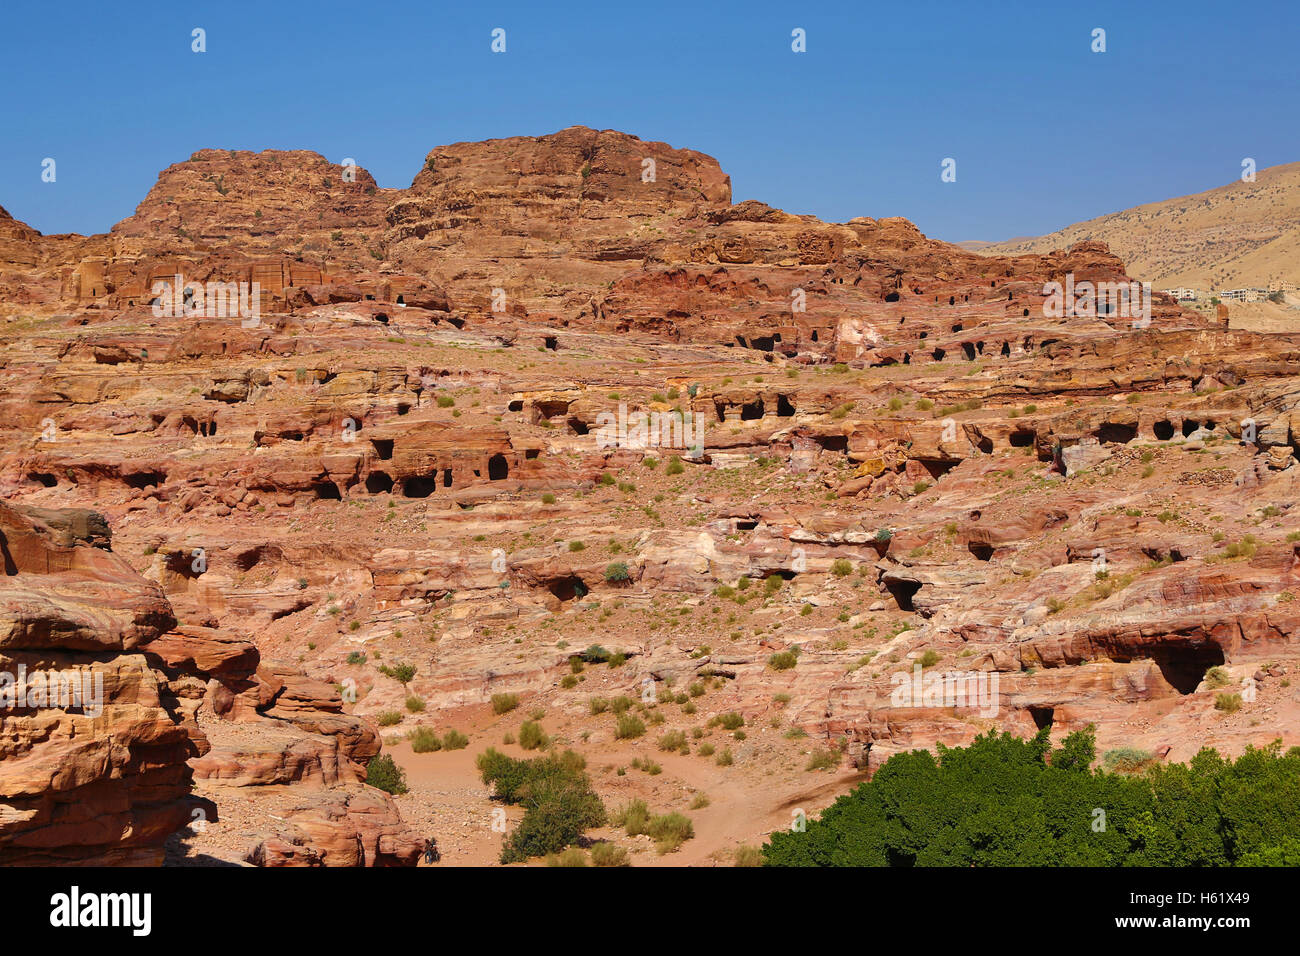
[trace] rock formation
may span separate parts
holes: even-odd
[[[0,377],[0,486],[10,614],[0,653],[101,669],[115,701],[100,719],[55,709],[6,714],[0,845],[30,860],[156,861],[170,832],[172,861],[288,865],[413,864],[420,846],[413,827],[453,828],[468,859],[494,837],[486,794],[466,790],[448,810],[430,786],[393,798],[365,784],[367,762],[385,746],[418,771],[403,739],[412,728],[465,730],[478,750],[519,729],[491,700],[508,693],[544,712],[548,731],[613,768],[637,755],[592,698],[649,697],[666,726],[734,756],[733,765],[698,764],[755,801],[743,834],[734,812],[717,846],[760,837],[796,799],[828,804],[836,792],[799,783],[809,748],[830,748],[845,780],[903,749],[967,742],[986,727],[1064,733],[1093,723],[1102,753],[1127,747],[1182,761],[1207,744],[1232,752],[1277,738],[1297,744],[1297,471],[1300,339],[1227,330],[1157,293],[1142,314],[1122,262],[1098,241],[1033,255],[983,256],[928,238],[902,218],[828,223],[731,197],[729,179],[711,157],[614,132],[573,128],[551,135],[437,147],[408,189],[379,189],[368,174],[306,152],[202,152],[165,170],[135,214],[102,237],[44,237],[0,216],[0,313],[7,317]],[[181,274],[183,284],[257,282],[265,294],[257,317],[152,307],[155,285]],[[597,773],[608,794],[668,793],[659,782]],[[735,712],[748,735],[725,737],[711,718]],[[1080,293],[1058,309],[1052,283]],[[953,702],[957,687],[994,691]]]

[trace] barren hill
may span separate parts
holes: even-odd
[[[1270,280],[1285,279],[1300,283],[1300,162],[1259,170],[1254,182],[1237,181],[1200,193],[1147,204],[1075,224],[1041,237],[981,246],[974,250],[985,255],[1023,254],[1064,248],[1080,240],[1102,240],[1126,263],[1129,273],[1160,288],[1183,286],[1204,289],[1268,286]]]

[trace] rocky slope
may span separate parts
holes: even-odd
[[[1131,274],[1161,288],[1190,287],[1204,290],[1249,287],[1266,288],[1276,280],[1299,281],[1295,265],[1300,250],[1300,162],[1258,170],[1254,182],[1237,181],[1196,194],[1150,203],[1078,223],[1041,237],[980,245],[979,253],[999,256],[1046,252],[1082,241],[1104,241],[1127,265]]]
[[[966,742],[987,727],[1063,733],[1094,723],[1100,748],[1182,761],[1206,744],[1231,752],[1278,737],[1297,744],[1296,497],[1300,340],[1226,329],[1157,295],[1147,323],[1085,304],[1059,317],[1045,307],[1044,282],[1126,282],[1125,264],[1098,241],[1043,255],[982,256],[927,238],[901,218],[827,224],[750,201],[732,205],[728,179],[712,158],[619,134],[575,128],[551,135],[436,148],[409,190],[380,190],[309,153],[233,154],[209,149],[166,171],[136,214],[105,236],[55,241],[11,227],[2,257],[26,299],[4,299],[0,496],[11,508],[94,509],[110,529],[115,573],[114,601],[157,607],[158,620],[124,647],[113,618],[78,625],[121,654],[143,643],[151,679],[175,699],[149,718],[198,752],[170,757],[175,780],[154,835],[179,825],[187,792],[210,809],[168,847],[173,863],[410,863],[430,832],[450,862],[495,861],[502,829],[471,759],[489,744],[517,754],[522,720],[586,755],[602,796],[693,812],[699,835],[675,860],[715,864],[803,810],[813,812],[899,749]],[[141,290],[178,267],[196,281],[263,277],[270,296],[255,327],[225,316],[153,314]],[[363,783],[379,727],[412,780],[412,792],[392,799]],[[404,738],[413,728],[466,733],[470,746],[416,754]],[[644,737],[618,736],[619,698],[648,725]],[[958,684],[990,695],[954,701]],[[32,802],[58,788],[36,781]]]

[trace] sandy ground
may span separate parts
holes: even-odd
[[[1300,308],[1268,302],[1256,303],[1228,303],[1229,313],[1229,329],[1271,333],[1292,333],[1300,331]]]
[[[736,847],[761,845],[773,830],[790,826],[797,809],[813,816],[865,777],[846,765],[835,773],[804,770],[813,741],[781,741],[790,759],[772,758],[776,743],[758,744],[751,750],[731,742],[737,763],[719,767],[712,757],[661,752],[654,743],[661,731],[656,728],[639,740],[572,748],[585,755],[595,789],[611,811],[633,799],[644,799],[652,813],[679,811],[691,819],[696,835],[673,854],[658,855],[649,836],[630,837],[610,826],[587,832],[588,839],[612,841],[628,849],[634,866],[730,866]],[[499,737],[522,718],[496,720],[498,732],[471,732],[471,745],[465,750],[416,754],[405,741],[385,747],[406,773],[410,792],[396,799],[404,819],[421,835],[436,837],[444,865],[497,865],[503,839],[499,826],[501,804],[491,799],[476,770],[475,757],[490,745],[515,758],[538,756],[515,745],[503,745]],[[632,760],[649,758],[664,769],[652,776],[631,767]],[[511,829],[522,815],[520,808],[506,809],[506,827]],[[709,805],[693,810],[691,804],[703,793]],[[713,737],[720,749],[726,741],[720,730]],[[750,739],[764,736],[751,730]],[[619,777],[617,767],[627,768]]]

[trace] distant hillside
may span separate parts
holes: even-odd
[[[1201,289],[1267,286],[1271,279],[1285,278],[1300,285],[1300,161],[1260,170],[1254,183],[1237,181],[1202,193],[1152,203],[1078,223],[1043,237],[966,247],[983,255],[1002,255],[1049,251],[1085,239],[1101,239],[1123,260],[1130,275],[1151,281],[1157,288],[1188,286]]]
[[[1032,241],[1033,237],[1016,237],[1001,242],[982,240],[967,240],[954,243],[957,246],[968,251],[980,253],[989,248],[995,246]]]

